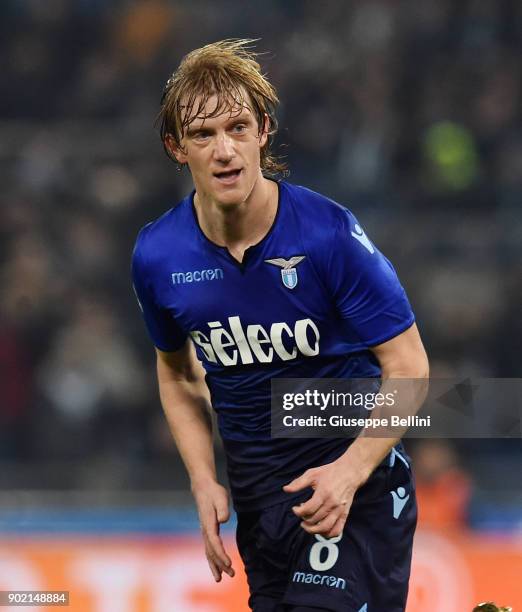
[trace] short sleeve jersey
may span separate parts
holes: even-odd
[[[380,376],[380,369],[370,348],[393,338],[413,325],[415,315],[391,264],[369,239],[351,211],[306,188],[280,181],[277,215],[269,232],[259,243],[247,249],[241,264],[224,248],[213,243],[201,232],[194,209],[193,193],[140,231],[133,255],[132,269],[134,286],[152,342],[162,351],[177,351],[190,337],[204,368],[225,449],[232,496],[238,511],[264,507],[287,497],[280,488],[307,468],[334,460],[348,447],[348,439],[270,439],[270,383],[272,378],[360,378]]]

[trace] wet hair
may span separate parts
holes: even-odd
[[[253,51],[252,46],[255,40],[249,39],[226,39],[202,47],[192,51],[183,58],[179,66],[166,83],[161,100],[161,107],[156,121],[166,153],[173,160],[173,155],[166,143],[167,136],[171,137],[178,148],[182,149],[181,141],[188,126],[195,117],[208,118],[218,116],[227,111],[233,116],[237,108],[248,107],[256,119],[261,134],[265,121],[265,114],[268,118],[268,139],[260,153],[260,164],[263,171],[270,175],[286,171],[286,165],[276,158],[271,151],[274,136],[277,131],[277,121],[275,113],[279,101],[275,89],[262,73],[257,58],[259,54]],[[204,114],[203,111],[210,97],[217,96],[217,105],[211,113]]]

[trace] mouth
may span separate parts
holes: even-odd
[[[220,183],[228,185],[235,183],[238,179],[243,169],[234,169],[232,170],[228,170],[212,174]]]

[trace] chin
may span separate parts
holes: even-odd
[[[241,204],[247,199],[247,196],[237,191],[236,193],[223,196],[223,195],[218,196],[215,200],[219,207],[227,209],[228,208],[232,209]]]
[[[214,196],[215,201],[219,203],[222,206],[233,206],[242,203],[246,201],[251,192],[251,189],[247,189],[243,186],[239,186],[225,190],[221,190],[215,193]]]

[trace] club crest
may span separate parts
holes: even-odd
[[[281,268],[281,277],[284,286],[289,289],[293,289],[297,286],[298,278],[296,266],[307,257],[305,256],[294,256],[287,260],[283,258],[266,259],[265,262]]]

